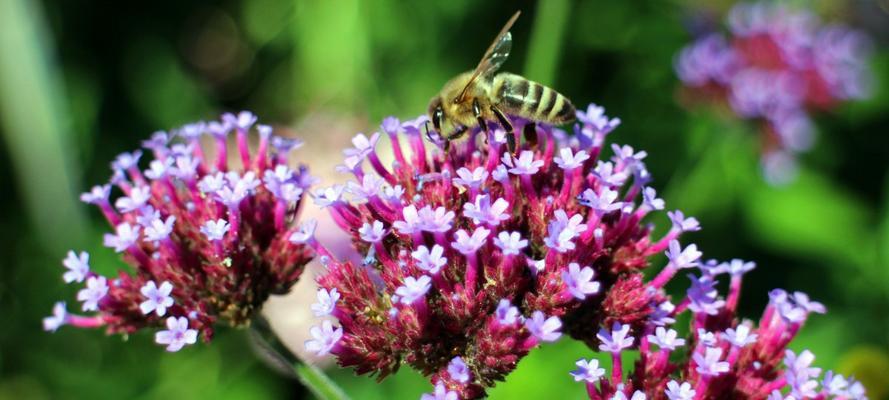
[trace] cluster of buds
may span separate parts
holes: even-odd
[[[807,150],[813,143],[814,128],[808,113],[834,109],[840,102],[867,97],[870,78],[868,66],[869,42],[864,34],[839,25],[820,25],[817,17],[805,10],[796,10],[774,3],[740,3],[731,10],[727,19],[728,37],[718,33],[710,33],[684,48],[677,56],[675,66],[679,78],[697,96],[728,103],[735,114],[744,119],[754,119],[762,122],[763,140],[762,164],[767,178],[775,183],[791,179],[795,170],[795,154]]]
[[[585,383],[589,399],[630,399],[634,400],[657,399],[682,400],[728,398],[784,400],[811,399],[866,399],[864,388],[860,383],[831,372],[825,373],[819,384],[822,369],[811,366],[815,356],[807,349],[798,354],[786,349],[811,313],[825,313],[824,306],[811,300],[802,292],[788,293],[777,288],[770,293],[770,301],[757,326],[751,321],[739,321],[736,312],[743,274],[755,268],[753,263],[733,260],[727,263],[696,263],[700,276],[689,274],[691,284],[686,296],[671,311],[668,318],[653,320],[641,330],[619,323],[600,329],[598,349],[612,359],[610,375],[600,365],[600,358],[581,359],[576,362],[577,369],[570,372],[576,381]],[[691,322],[687,334],[683,336],[670,327],[677,316],[689,310]],[[628,351],[639,352],[632,370],[624,378],[621,363],[621,354]],[[715,289],[716,278],[724,273],[730,277],[729,292],[724,300]],[[669,265],[653,282],[657,282],[670,269]]]
[[[86,283],[76,296],[87,315],[70,314],[63,303],[57,303],[51,316],[44,319],[44,329],[54,331],[63,325],[82,327],[105,327],[109,333],[130,334],[145,328],[166,328],[156,333],[155,340],[172,352],[196,341],[199,335],[205,342],[211,340],[216,322],[223,322],[235,327],[248,325],[269,295],[286,293],[298,279],[314,253],[306,241],[313,224],[294,226],[303,197],[313,180],[304,166],[295,171],[287,166],[288,155],[301,142],[273,135],[271,126],[255,125],[256,117],[247,111],[235,115],[225,113],[220,121],[191,123],[170,133],[158,132],[142,145],[155,156],[144,171],[139,168],[142,151],[121,154],[112,164],[113,173],[110,183],[97,186],[80,197],[83,201],[97,206],[115,231],[104,236],[104,244],[120,254],[130,268],[120,271],[116,277],[106,277],[92,271],[89,264],[89,254],[70,252],[63,263],[67,270],[62,277],[68,283]],[[252,129],[259,133],[258,150],[251,155],[247,136]],[[238,162],[230,162],[228,138],[233,131],[236,136],[236,150]],[[109,197],[115,188],[122,194],[112,201]],[[212,142],[204,150],[201,141]]]
[[[650,213],[664,209],[664,201],[658,198],[643,161],[647,154],[623,145],[603,149],[605,136],[621,122],[604,116],[602,108],[594,105],[579,113],[573,134],[514,118],[513,125],[537,139],[522,142],[514,155],[507,150],[505,132],[491,122],[491,131],[470,130],[468,139],[451,147],[447,153],[426,147],[422,131],[426,117],[403,123],[388,117],[380,127],[391,142],[394,161],[389,168],[382,162],[376,148],[382,133],[356,136],[341,169],[355,175],[356,181],[316,191],[315,202],[329,210],[337,224],[352,235],[354,247],[366,257],[361,265],[325,257],[326,273],[319,277],[318,303],[313,306],[316,315],[336,318],[338,326],[328,320],[313,328],[306,348],[319,354],[334,354],[340,365],[384,377],[406,363],[430,378],[440,398],[476,398],[516,368],[517,362],[539,343],[555,341],[563,334],[598,346],[597,327],[618,325],[639,333],[653,324],[665,324],[676,310],[660,288],[680,269],[695,266],[699,255],[694,244],[683,249],[676,239],[684,232],[698,230],[698,222],[677,211],[668,213],[673,227],[659,240],[650,239],[651,226],[643,222]],[[672,262],[651,284],[644,281],[643,274],[651,257],[666,251]],[[603,150],[615,153],[609,158],[602,157]]]

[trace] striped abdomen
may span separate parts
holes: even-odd
[[[509,114],[537,121],[555,124],[561,124],[573,121],[575,117],[575,108],[569,99],[553,89],[515,74],[507,73],[501,73],[494,77],[492,88],[493,97],[501,109]]]

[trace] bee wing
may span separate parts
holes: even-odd
[[[462,102],[468,90],[475,82],[479,77],[488,76],[496,72],[508,57],[512,46],[512,37],[509,31],[511,27],[520,15],[521,11],[517,11],[507,22],[487,50],[479,63],[475,69],[472,77],[455,100],[455,102]]]

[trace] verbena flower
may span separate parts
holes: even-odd
[[[521,143],[515,157],[507,151],[503,130],[490,121],[491,131],[470,130],[468,140],[453,144],[449,153],[428,147],[418,127],[424,118],[402,124],[392,117],[383,121],[382,130],[392,141],[393,164],[385,166],[374,143],[355,137],[356,148],[347,150],[345,163],[340,169],[356,176],[353,183],[317,191],[316,201],[330,212],[339,227],[351,234],[357,251],[366,256],[362,266],[325,257],[327,272],[317,279],[324,293],[336,290],[340,296],[331,312],[340,326],[307,344],[313,351],[333,353],[340,365],[384,378],[405,363],[428,376],[436,388],[434,396],[480,397],[497,381],[502,380],[532,348],[567,334],[598,348],[598,329],[617,327],[619,334],[610,333],[615,351],[637,344],[630,335],[642,331],[654,320],[667,325],[674,310],[660,289],[680,268],[694,268],[700,255],[692,244],[683,250],[676,241],[683,232],[698,230],[698,222],[677,212],[673,228],[662,238],[652,240],[646,216],[665,207],[649,184],[649,175],[643,161],[646,154],[625,146],[605,147],[604,138],[620,121],[606,117],[600,107],[593,105],[579,115],[574,136],[549,126],[537,125],[537,143]],[[643,274],[652,256],[664,253],[672,243],[675,256],[656,284],[644,282]],[[579,364],[581,379],[595,380],[598,364]],[[517,119],[513,122],[519,133],[528,122]],[[454,359],[465,365],[455,373]]]
[[[588,362],[582,359],[576,364],[580,369],[569,372],[576,382],[584,381],[590,399],[600,400],[642,395],[650,399],[705,399],[728,398],[761,399],[866,399],[862,386],[853,380],[828,371],[821,380],[821,369],[813,367],[814,355],[807,350],[797,354],[787,348],[811,313],[825,313],[824,306],[800,292],[790,294],[780,289],[770,292],[771,299],[758,324],[740,319],[736,312],[743,274],[753,269],[753,264],[737,260],[731,262],[713,265],[697,265],[702,276],[691,275],[692,284],[684,298],[667,311],[671,319],[667,323],[655,313],[647,315],[648,322],[632,326],[616,324],[612,328],[603,327],[598,336],[600,343],[599,350],[612,358],[610,377],[595,359]],[[645,287],[659,292],[664,283],[676,273],[672,262]],[[624,376],[620,354],[628,351],[638,352],[638,357],[628,375]],[[682,336],[675,330],[666,326],[675,322],[675,318],[686,312],[690,314],[690,326],[677,328],[690,333]],[[729,277],[729,288],[724,300],[713,286],[723,273]]]
[[[273,136],[269,126],[255,126],[256,117],[247,111],[237,115],[225,114],[220,121],[190,124],[169,133],[157,132],[143,145],[153,157],[144,171],[140,169],[141,151],[121,154],[112,164],[113,176],[110,183],[97,186],[80,198],[84,201],[98,206],[115,232],[104,235],[104,244],[122,255],[129,267],[112,276],[102,276],[90,270],[88,253],[70,252],[63,263],[66,269],[62,279],[69,283],[86,283],[77,295],[87,316],[69,314],[62,303],[57,304],[52,316],[44,320],[45,329],[53,331],[66,324],[81,327],[105,327],[109,333],[131,334],[144,329],[157,329],[156,341],[174,352],[200,339],[210,341],[218,323],[239,327],[248,325],[269,295],[286,293],[298,279],[314,254],[307,231],[294,223],[303,200],[302,194],[313,181],[304,166],[294,170],[287,165],[288,154],[299,142]],[[259,137],[257,151],[250,153],[247,136],[255,128]],[[237,162],[229,162],[229,133],[235,134]],[[333,290],[325,301],[335,302],[338,294]],[[315,312],[320,313],[330,305],[321,305]],[[112,191],[120,193],[112,200]]]
[[[841,102],[868,97],[872,79],[868,64],[871,43],[863,33],[838,25],[824,25],[809,11],[770,2],[738,3],[727,15],[728,34],[710,33],[682,49],[675,59],[675,68],[678,76],[696,95],[727,103],[740,118],[757,120],[762,123],[764,153],[762,163],[767,178],[777,182],[791,178],[795,167],[794,154],[809,149],[814,139],[814,127],[809,115],[814,112],[833,109]]]

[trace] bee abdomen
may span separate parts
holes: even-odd
[[[538,121],[558,124],[574,120],[575,110],[570,100],[556,91],[548,87],[513,74],[501,74],[499,82],[495,82],[494,91],[502,106],[509,113],[522,117]]]

